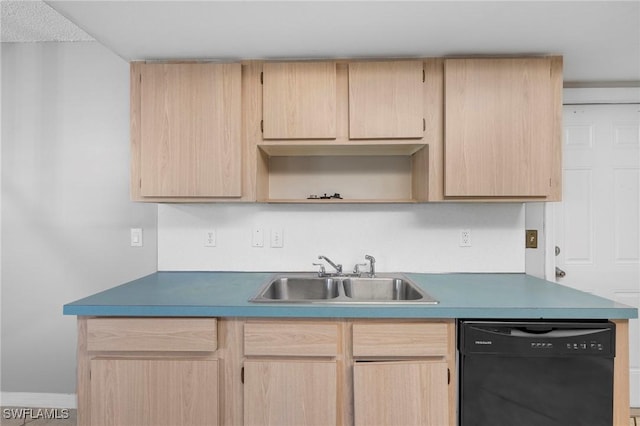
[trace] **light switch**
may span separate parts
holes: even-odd
[[[252,232],[252,247],[256,247],[260,248],[264,247],[264,240],[263,229],[261,228],[254,228]]]
[[[526,238],[525,247],[528,248],[537,248],[538,246],[538,239],[537,230],[526,230]]]
[[[143,245],[142,228],[131,228],[130,231],[130,243],[131,247],[142,247]]]

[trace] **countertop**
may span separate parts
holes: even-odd
[[[252,303],[247,301],[274,272],[158,272],[65,305],[62,312],[66,315],[96,316],[236,317],[297,317],[320,318],[511,318],[578,319],[619,319],[638,318],[638,309],[525,274],[499,273],[429,274],[407,273],[408,277],[441,303],[436,305],[340,304],[276,304]]]

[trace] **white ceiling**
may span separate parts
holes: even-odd
[[[42,1],[10,1],[0,0],[1,13],[0,38],[1,42],[37,42],[60,41],[93,41],[94,39]]]
[[[609,1],[412,1],[316,1],[310,2],[236,1],[224,2],[202,1],[47,1],[48,4],[126,60],[155,59],[248,59],[441,56],[490,54],[562,54],[565,58],[565,82],[640,82],[640,1]]]

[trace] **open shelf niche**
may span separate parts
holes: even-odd
[[[258,174],[257,197],[259,202],[284,203],[387,203],[391,202],[406,203],[428,201],[428,145],[413,143],[401,144],[377,144],[373,143],[344,145],[318,144],[316,140],[314,144],[281,144],[259,144],[258,149]],[[326,195],[330,196],[339,193],[342,199],[307,199],[313,195],[319,197]]]

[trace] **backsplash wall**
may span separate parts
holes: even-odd
[[[311,262],[318,262],[317,255],[324,255],[343,265],[345,273],[351,271],[355,263],[363,263],[365,254],[370,254],[377,258],[377,271],[432,272],[525,272],[524,232],[525,214],[524,204],[515,203],[493,203],[489,204],[449,203],[385,205],[381,204],[319,205],[246,204],[220,203],[193,205],[158,204],[158,269],[162,271],[181,270],[216,271],[226,270],[249,271],[305,271],[318,270]],[[271,248],[271,230],[283,230],[283,248]],[[252,236],[254,229],[263,229],[264,248],[252,247]],[[471,229],[471,247],[460,247],[460,229]],[[213,229],[216,233],[216,247],[205,247],[206,231]]]

